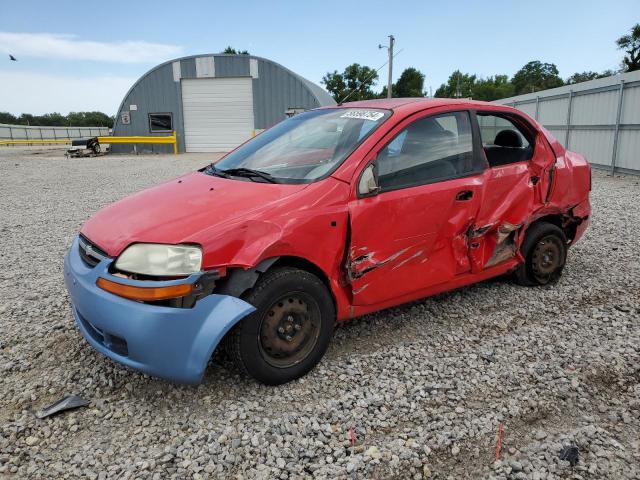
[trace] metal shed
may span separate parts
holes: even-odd
[[[113,131],[114,136],[149,135],[167,135],[176,130],[179,152],[223,152],[228,151],[257,133],[300,111],[336,103],[325,90],[281,65],[264,58],[247,55],[207,54],[184,57],[166,62],[155,67],[142,76],[127,92],[118,110]],[[156,152],[170,152],[171,145],[144,145],[144,149]],[[112,152],[127,153],[134,149],[134,145],[113,145]]]

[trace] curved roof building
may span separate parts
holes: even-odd
[[[130,88],[119,107],[113,131],[114,136],[145,135],[167,135],[176,130],[179,152],[226,152],[262,130],[270,127],[292,114],[317,107],[335,104],[334,100],[325,90],[273,61],[250,55],[207,54],[184,57],[160,64],[146,73]],[[144,145],[143,149],[157,152],[171,152],[171,145]],[[112,145],[113,152],[132,152],[134,145]]]

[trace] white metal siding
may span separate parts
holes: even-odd
[[[535,114],[536,108],[534,103],[530,104],[526,104],[519,106],[519,109],[528,115],[533,118],[535,118]]]
[[[565,143],[565,139],[566,131],[555,129],[548,129],[549,132],[559,141],[563,144]]]
[[[592,165],[608,167],[614,173],[618,168],[623,173],[640,173],[640,101],[640,71],[634,71],[613,76],[499,100],[498,103],[509,105],[531,114],[538,103],[538,120],[562,143],[572,150],[585,155]]]
[[[624,101],[622,109],[621,122],[623,124],[640,124],[640,86],[635,86],[630,88],[625,88],[624,93]]]
[[[615,124],[618,101],[618,90],[603,92],[577,96],[573,99],[572,116],[571,120],[573,124],[588,125],[608,125]]]
[[[558,98],[560,99],[546,100],[540,99],[539,106],[538,121],[545,125],[561,125],[566,123],[567,118],[568,98]]]
[[[186,152],[226,152],[234,148],[252,136],[254,128],[254,120],[252,80],[249,76],[239,78],[218,78],[182,79],[182,94],[185,140]]]
[[[611,154],[613,146],[613,132],[605,130],[576,130],[571,132],[570,143],[571,150],[578,152],[585,156],[590,161],[596,160],[596,163],[603,165],[611,165]]]
[[[616,158],[616,165],[623,168],[630,169],[638,169],[640,152],[640,135],[638,131],[624,130],[619,132],[617,157]]]
[[[259,73],[258,60],[254,58],[250,59],[250,74],[252,78],[259,78]]]
[[[173,77],[174,82],[179,82],[181,78],[181,65],[179,61],[175,61],[172,63],[172,67]]]
[[[197,57],[195,60],[196,76],[197,78],[208,77],[215,77],[215,65],[213,55],[208,57]]]

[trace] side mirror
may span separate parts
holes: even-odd
[[[369,196],[374,194],[378,192],[379,188],[376,176],[375,168],[375,164],[371,163],[365,168],[360,177],[358,184],[358,194],[361,196]]]

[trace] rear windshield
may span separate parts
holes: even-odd
[[[220,171],[239,169],[257,170],[268,174],[280,183],[309,183],[325,177],[338,167],[358,145],[390,116],[391,111],[376,109],[346,108],[342,109],[324,109],[305,112],[288,119],[259,135],[234,151],[215,164],[216,169]]]

